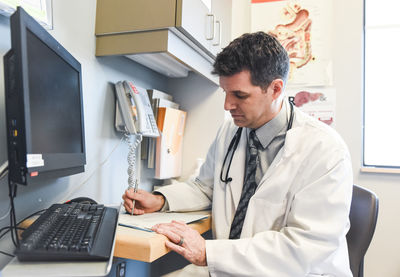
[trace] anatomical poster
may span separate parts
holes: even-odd
[[[335,122],[335,112],[336,94],[336,90],[332,88],[323,88],[310,87],[308,88],[296,89],[292,88],[286,89],[286,94],[290,100],[294,103],[296,107],[313,117],[334,128]]]
[[[332,33],[332,0],[252,0],[251,9],[251,32],[262,31],[266,32],[277,38],[288,52],[290,60],[289,86],[328,86],[332,85],[332,51],[331,47]]]

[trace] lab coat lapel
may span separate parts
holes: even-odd
[[[230,173],[232,180],[229,184],[231,191],[233,202],[235,210],[240,200],[243,185],[245,168],[246,158],[246,152],[247,142],[246,133],[246,129],[244,128],[241,135],[241,138],[236,151],[233,157],[232,162]]]
[[[274,159],[267,171],[262,178],[260,182],[260,184],[257,188],[257,190],[264,185],[271,176],[272,174],[277,172],[276,168],[281,164],[283,163],[292,156],[295,152],[296,146],[299,142],[299,137],[298,133],[299,128],[294,127],[287,132],[284,145],[280,150]]]

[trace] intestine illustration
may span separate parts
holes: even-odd
[[[291,3],[287,5],[283,10],[284,17],[288,19],[290,23],[277,25],[274,29],[269,32],[272,36],[276,37],[287,51],[290,59],[291,71],[292,71],[296,68],[300,68],[306,65],[313,57],[311,47],[311,29],[312,21],[309,17],[309,10],[300,8],[300,5]]]

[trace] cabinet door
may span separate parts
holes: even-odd
[[[200,0],[181,0],[181,6],[178,5],[177,22],[176,26],[177,26],[179,30],[199,44],[214,57],[221,51],[221,48],[226,46],[231,41],[231,18],[232,0],[209,0],[208,2],[212,5],[206,5],[206,1]]]
[[[96,35],[119,33],[150,30],[162,29],[175,26],[177,4],[176,0],[123,0],[97,0],[96,15]]]
[[[216,19],[211,15],[211,11],[207,5],[201,0],[181,0],[181,7],[178,6],[178,9],[181,8],[181,11],[177,13],[177,28],[192,40],[201,46],[205,51],[211,52],[213,35],[214,31],[213,28],[214,26],[213,21]]]
[[[215,18],[214,27],[215,32],[214,37],[212,41],[212,53],[216,54],[220,52],[222,48],[228,45],[231,40],[231,27],[232,15],[231,17],[232,11],[232,0],[214,0],[210,3],[212,4],[211,11]]]

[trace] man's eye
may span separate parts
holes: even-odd
[[[247,98],[247,94],[245,94],[235,93],[235,96],[239,99],[243,99]]]

